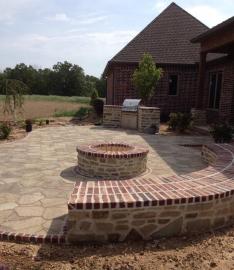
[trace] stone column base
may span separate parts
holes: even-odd
[[[192,107],[191,112],[193,119],[195,125],[200,125],[200,126],[208,124],[207,123],[206,110],[196,109],[197,108],[193,108]]]

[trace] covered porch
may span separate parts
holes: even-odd
[[[196,103],[196,107],[193,111],[196,115],[198,124],[204,124],[204,121],[211,122],[218,120],[226,120],[230,122],[234,122],[234,16],[218,25],[192,40],[195,43],[201,43],[200,52],[199,75],[199,88]]]

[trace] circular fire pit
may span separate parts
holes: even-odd
[[[79,173],[85,176],[97,178],[112,179],[114,180],[119,179],[124,179],[133,177],[141,174],[146,171],[147,167],[146,168],[148,150],[142,147],[127,144],[123,143],[100,143],[102,144],[84,145],[77,147],[78,157],[78,167]]]

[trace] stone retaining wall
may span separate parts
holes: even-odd
[[[80,211],[78,210],[69,210],[68,223],[68,242],[96,241],[102,242],[113,241],[118,241],[144,239],[147,240],[156,238],[187,234],[198,233],[222,227],[234,221],[234,196],[224,198],[202,203],[173,206],[151,207],[127,209],[87,210]]]
[[[234,171],[234,146],[227,144],[222,145],[214,144],[202,146],[202,157],[209,164],[207,168],[181,176],[175,175],[162,178],[155,176],[147,177],[147,176],[132,178],[127,180],[109,181],[104,180],[98,181],[80,181],[76,183],[68,203],[68,209],[67,238],[69,242],[96,241],[106,242],[107,241],[121,241],[133,239],[149,239],[179,235],[198,233],[215,229],[234,223],[234,184],[232,179]]]
[[[217,158],[217,154],[208,147],[209,146],[203,145],[202,148],[202,156],[203,160],[209,164],[212,164],[216,162]]]

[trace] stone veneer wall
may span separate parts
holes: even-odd
[[[137,126],[138,131],[143,132],[152,125],[156,125],[159,129],[160,123],[160,109],[156,107],[139,107],[138,112],[136,112],[137,116]],[[122,118],[121,106],[107,105],[104,106],[103,121],[103,125],[107,127],[121,127],[121,116]]]
[[[109,105],[104,105],[103,116],[103,125],[107,127],[120,127],[121,125],[121,106]]]
[[[194,124],[196,125],[200,125],[200,126],[208,124],[207,123],[206,110],[201,110],[193,108],[192,110],[191,108],[191,112]]]
[[[69,210],[67,228],[67,240],[72,243],[87,241],[97,241],[104,242],[143,239],[147,240],[156,238],[187,234],[198,233],[215,229],[234,223],[234,192],[224,190],[220,196],[218,187],[217,194],[211,191],[204,189],[201,194],[194,194],[194,196],[188,199],[178,199],[179,204],[174,204],[166,205],[156,201],[151,201],[150,198],[145,198],[144,205],[138,202],[139,199],[136,195],[136,201],[127,208],[121,204],[118,205],[118,191],[115,190],[115,201],[107,205],[105,209],[100,207],[100,203],[92,205],[91,201],[86,205],[89,198],[87,193],[85,202],[86,208],[81,208],[69,206]],[[208,164],[217,163],[217,156],[211,148],[203,145],[202,152],[202,157]],[[202,196],[200,200],[196,200],[197,196]],[[135,195],[129,189],[129,191],[133,197]],[[217,175],[218,178],[225,177],[221,175]],[[222,154],[222,158],[228,158]],[[183,178],[180,183],[183,184]],[[125,201],[128,202],[128,197]]]
[[[160,109],[156,107],[139,107],[138,114],[138,130],[141,132],[143,132],[152,125],[156,125],[159,129],[160,123]]]
[[[106,242],[109,241],[118,241],[144,239],[147,240],[156,238],[187,234],[198,232],[208,231],[215,228],[219,228],[232,222],[234,217],[234,196],[222,198],[208,202],[193,204],[173,206],[149,207],[141,208],[101,210],[84,210],[80,211],[74,210],[69,210],[68,221],[68,242],[96,241]]]
[[[144,148],[140,148],[136,146],[122,145],[128,148],[122,152],[116,150],[116,152],[108,152],[97,150],[97,148],[93,150],[92,145],[82,146],[77,147],[78,157],[78,169],[80,174],[86,176],[94,178],[111,179],[111,180],[131,178],[139,175],[146,171],[147,167],[147,158],[148,150]],[[117,144],[105,144],[109,146]],[[120,146],[122,144],[118,144]]]

